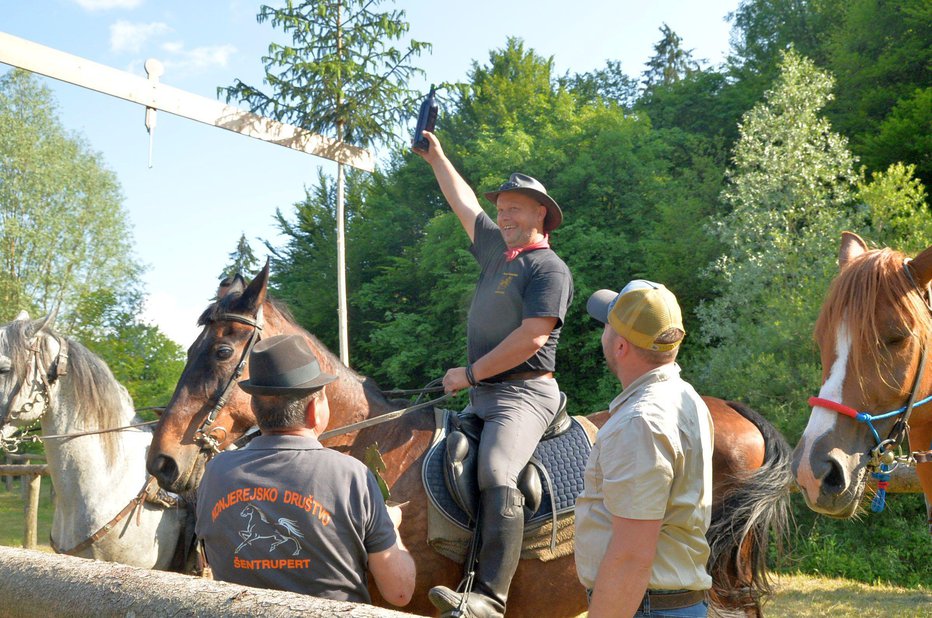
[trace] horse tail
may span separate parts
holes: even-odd
[[[768,420],[744,404],[728,400],[727,404],[756,426],[763,437],[765,445],[764,461],[761,467],[737,479],[733,489],[723,496],[722,502],[713,512],[710,527],[707,534],[711,550],[709,568],[713,583],[712,593],[731,608],[738,606],[760,612],[760,600],[774,592],[767,568],[767,553],[772,532],[779,554],[783,552],[790,528],[790,491],[793,480],[791,469],[791,448],[785,439]]]
[[[282,517],[284,518],[279,518],[277,523],[282,527],[288,531],[288,533],[299,538],[304,538],[304,536],[297,526],[297,523],[293,520]]]

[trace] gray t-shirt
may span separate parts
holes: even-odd
[[[480,264],[481,272],[468,316],[467,343],[469,361],[474,362],[492,350],[513,331],[519,327],[524,318],[555,317],[557,322],[546,343],[537,353],[523,363],[503,373],[502,375],[531,371],[554,371],[557,344],[567,309],[573,298],[573,283],[571,273],[563,261],[551,249],[540,249],[524,252],[508,263],[504,254],[507,248],[497,225],[483,212],[475,219],[474,242],[470,250]]]
[[[286,590],[334,600],[370,602],[367,584],[367,555],[383,551],[395,544],[396,535],[375,478],[360,461],[324,447],[314,438],[290,435],[260,435],[243,449],[220,453],[207,466],[198,490],[196,534],[205,542],[207,558],[216,579],[255,587]]]

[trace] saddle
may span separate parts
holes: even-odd
[[[525,536],[523,557],[550,560],[572,552],[572,528],[575,499],[583,488],[583,473],[597,428],[584,419],[570,417],[566,412],[566,397],[562,392],[559,411],[544,434],[529,463],[519,476],[518,485],[525,498]],[[424,460],[422,476],[429,503],[428,532],[430,543],[438,553],[462,563],[478,513],[479,495],[477,473],[478,444],[483,422],[474,416],[438,409],[436,413],[437,426],[433,442]]]
[[[447,436],[444,454],[444,482],[454,501],[468,515],[471,525],[475,522],[478,514],[479,494],[477,474],[478,449],[483,423],[477,416],[459,414],[451,417],[451,428]],[[554,496],[551,478],[547,469],[537,457],[533,457],[518,476],[518,488],[525,497],[525,521],[529,520],[539,509],[542,503],[544,482],[549,487],[548,493],[552,502]],[[570,429],[571,421],[566,411],[566,394],[561,392],[558,412],[542,436],[541,442],[560,436]],[[551,502],[551,512],[556,513],[555,505]]]

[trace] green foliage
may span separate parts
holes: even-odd
[[[885,172],[874,172],[869,182],[863,179],[858,183],[858,197],[867,207],[865,214],[867,234],[873,241],[882,245],[892,246],[908,254],[918,253],[932,244],[932,214],[927,203],[925,189],[919,180],[913,177],[915,167],[896,163]]]
[[[692,59],[692,50],[686,50],[682,48],[682,40],[665,22],[660,29],[662,37],[660,41],[654,45],[654,55],[646,64],[647,69],[642,73],[642,83],[645,90],[649,90],[658,85],[668,85],[676,82],[693,72],[699,70],[699,64]]]
[[[926,567],[932,559],[932,546],[929,542],[924,501],[921,495],[893,494],[888,496],[886,508],[882,513],[864,513],[856,520],[837,520],[818,515],[808,509],[800,495],[793,495],[793,509],[797,528],[788,558],[779,568],[834,577],[842,577],[868,583],[895,583],[907,587],[932,586],[932,574]]]
[[[900,99],[874,132],[862,136],[859,140],[863,145],[862,159],[869,169],[880,170],[893,162],[913,162],[916,168],[915,174],[927,187],[932,181],[932,123],[932,86],[915,90],[912,96]]]
[[[185,353],[181,347],[162,333],[157,326],[143,322],[139,317],[143,299],[141,295],[136,295],[128,307],[118,307],[102,294],[94,298],[93,305],[103,308],[99,324],[85,325],[74,333],[78,340],[107,363],[117,381],[128,390],[136,408],[166,405],[170,399],[185,364]],[[143,417],[154,420],[155,414],[150,411]],[[84,311],[91,310],[89,305]]]
[[[912,96],[916,89],[932,86],[929,68],[932,58],[932,5],[924,0],[898,0],[891,2],[876,0],[849,0],[846,5],[843,17],[831,32],[832,37],[829,47],[829,66],[839,79],[839,103],[833,111],[833,120],[842,131],[867,138],[873,133],[872,127],[888,116],[898,102]],[[883,162],[883,167],[903,158],[899,157]],[[926,125],[923,132],[928,135],[930,128]]]
[[[284,7],[261,6],[257,18],[260,23],[267,22],[291,35],[291,46],[272,43],[263,61],[266,70],[265,81],[272,89],[270,94],[236,79],[233,86],[218,89],[228,102],[235,99],[247,103],[253,111],[325,135],[334,135],[338,140],[363,146],[395,139],[395,129],[405,121],[415,94],[406,85],[411,76],[422,73],[410,63],[431,45],[411,40],[406,49],[394,47],[392,42],[401,40],[409,29],[404,11],[379,12],[375,10],[383,0],[287,0]]]
[[[725,216],[714,218],[712,227],[726,248],[714,267],[722,277],[721,296],[699,307],[702,340],[715,349],[700,379],[703,385],[714,386],[764,412],[773,413],[791,405],[801,409],[805,390],[818,384],[817,361],[809,335],[821,298],[834,273],[837,240],[841,229],[853,229],[852,220],[855,177],[845,139],[834,133],[819,112],[831,96],[831,78],[793,51],[786,54],[780,78],[762,102],[744,116],[733,162],[722,198],[731,209]]]
[[[56,117],[55,106],[48,89],[40,85],[37,79],[24,71],[13,70],[0,78],[0,249],[0,321],[8,321],[24,308],[35,314],[49,312],[54,305],[62,306],[58,326],[67,332],[84,325],[100,324],[100,298],[105,298],[118,307],[130,302],[142,268],[132,259],[132,238],[117,179],[81,138],[67,134]]]

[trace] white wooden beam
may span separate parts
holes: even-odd
[[[369,151],[322,136],[303,129],[267,118],[197,95],[100,64],[4,33],[0,31],[0,62],[152,108],[300,151],[346,164],[368,172],[374,171],[374,159]]]

